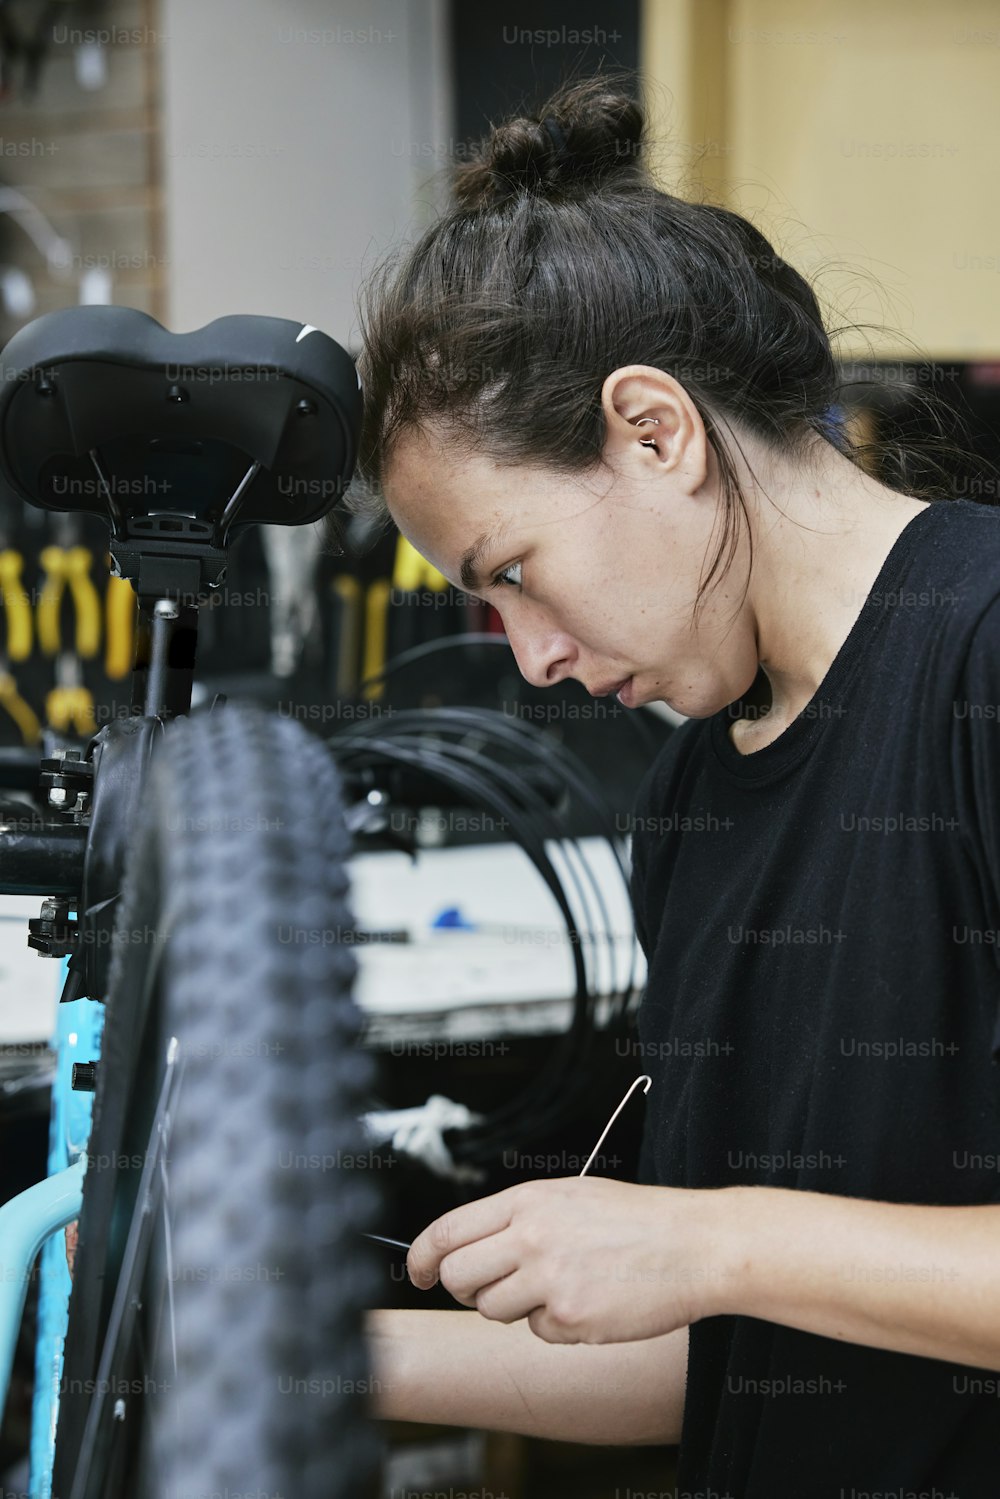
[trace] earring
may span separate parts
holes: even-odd
[[[659,425],[659,419],[651,418],[642,418],[637,421],[636,425],[639,426],[647,423],[651,423],[655,425]],[[655,449],[655,440],[652,439],[640,440],[640,445],[650,447]]]

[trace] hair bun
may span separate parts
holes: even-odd
[[[644,116],[640,104],[605,75],[599,75],[562,87],[540,108],[536,117],[511,117],[498,124],[479,143],[471,159],[458,167],[453,180],[457,202],[466,209],[494,206],[519,193],[529,192],[545,196],[583,189],[592,190],[613,181],[617,185],[645,180],[643,158]]]

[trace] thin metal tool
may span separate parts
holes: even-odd
[[[632,1084],[607,1123],[591,1154],[580,1173],[581,1178],[585,1175],[595,1158],[603,1142],[617,1118],[640,1083],[644,1083],[643,1093],[648,1093],[653,1078],[647,1075],[640,1075]],[[377,1242],[408,1252],[411,1245],[388,1237],[366,1232],[364,1236]]]
[[[393,1247],[408,1251],[411,1246],[403,1241],[399,1241],[388,1237],[366,1232],[364,1236],[377,1242]]]
[[[647,1093],[653,1079],[647,1075],[642,1075],[633,1082],[606,1126],[585,1165],[580,1173],[581,1177],[585,1175],[596,1156],[600,1147],[615,1121],[639,1084],[644,1083],[643,1093]]]

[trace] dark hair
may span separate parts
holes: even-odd
[[[864,453],[837,419],[838,368],[813,288],[746,218],[721,206],[676,197],[654,185],[644,163],[645,124],[642,106],[622,87],[622,75],[599,75],[561,87],[536,114],[503,121],[453,173],[455,204],[399,259],[393,256],[370,278],[361,311],[364,416],[355,486],[347,508],[386,517],[380,486],[396,440],[405,429],[431,422],[497,460],[582,472],[600,461],[605,435],[600,389],[611,370],[633,362],[662,369],[682,383],[697,408],[719,465],[724,505],[723,536],[698,596],[699,603],[727,551],[730,566],[739,540],[738,507],[747,509],[723,431],[734,422],[783,454],[803,455],[822,437],[862,468]],[[936,488],[883,479],[891,487],[932,497]]]

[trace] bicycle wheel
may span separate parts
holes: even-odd
[[[362,1023],[350,996],[355,967],[344,865],[349,849],[335,767],[327,750],[298,725],[244,705],[171,723],[151,768],[142,822],[129,853],[116,931],[70,1308],[52,1490],[64,1499],[110,1499],[119,1493],[157,1499],[227,1492],[295,1495],[297,1499],[367,1499],[377,1475],[380,1445],[367,1413],[371,1385],[362,1321],[380,1282],[361,1230],[375,1225],[379,1204],[358,1121],[373,1088],[373,1060],[354,1045]]]

